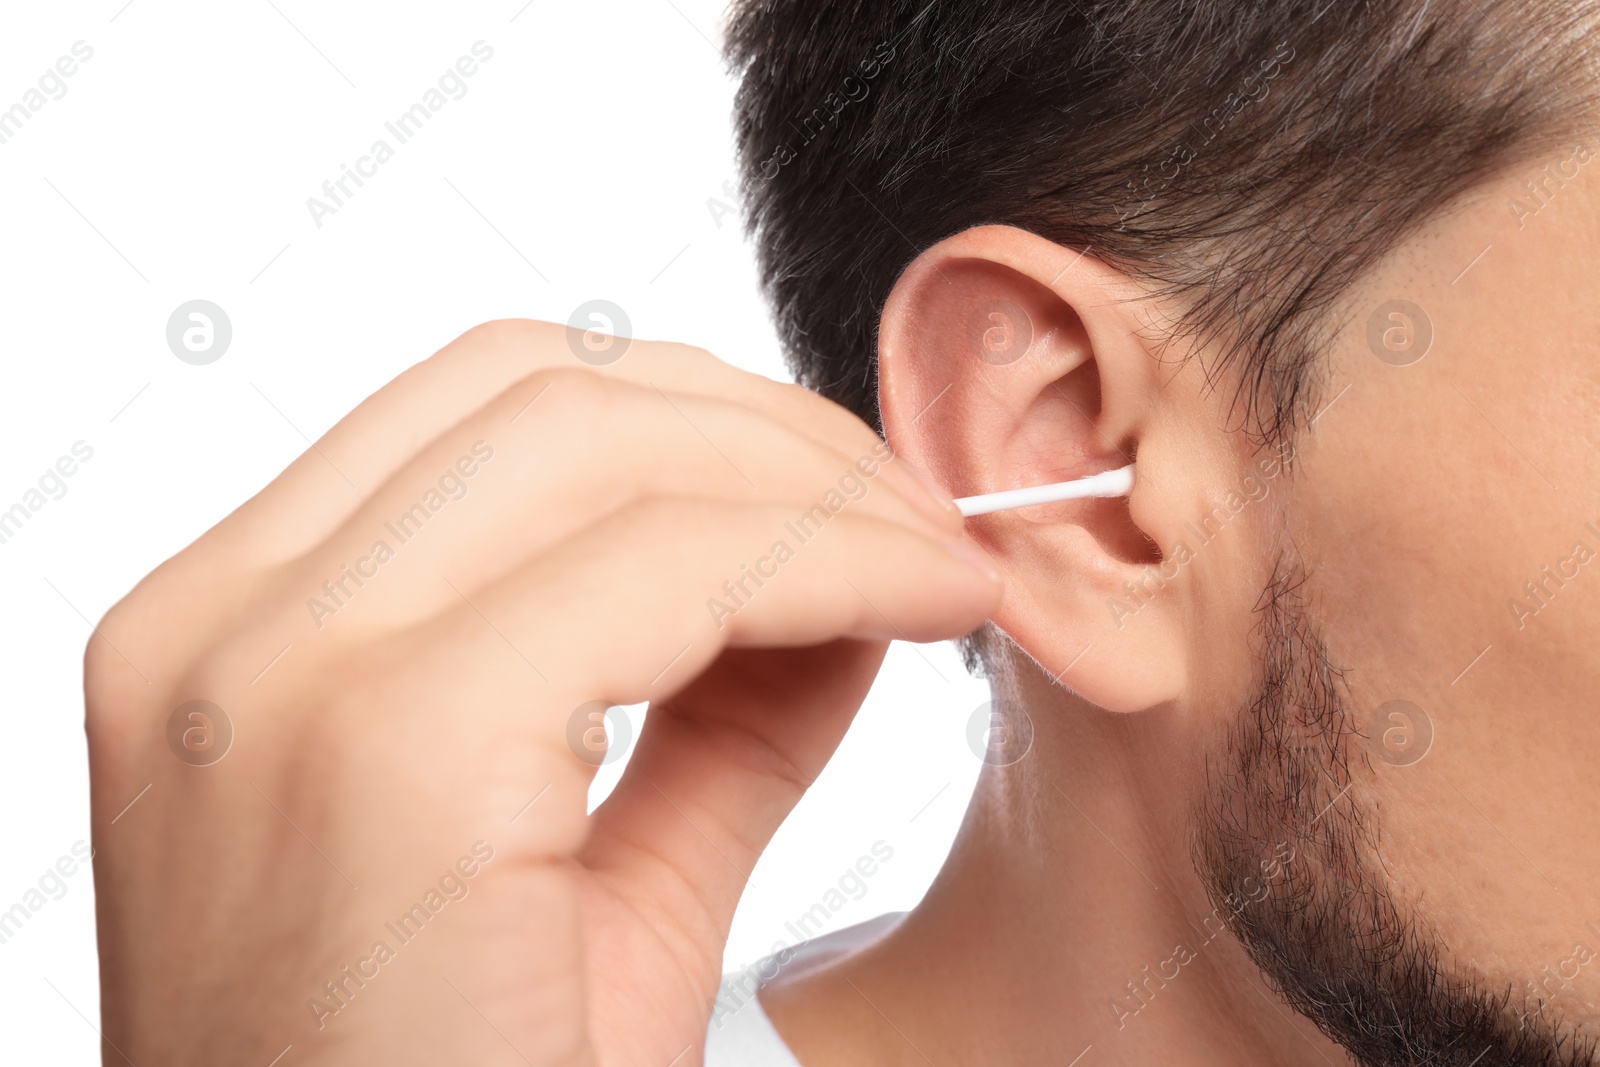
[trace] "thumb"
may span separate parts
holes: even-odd
[[[720,976],[721,956],[735,909],[753,867],[778,828],[833,754],[870,688],[887,651],[887,642],[842,639],[804,649],[736,648],[725,652],[708,671],[664,704],[652,705],[638,746],[615,790],[595,812],[580,862],[632,898],[636,906],[661,908],[663,922],[694,927],[685,931],[708,951],[704,965],[713,980]]]

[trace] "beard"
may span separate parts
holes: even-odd
[[[1442,962],[1441,941],[1421,918],[1398,908],[1383,870],[1375,814],[1359,802],[1355,775],[1373,773],[1341,676],[1304,609],[1304,573],[1295,565],[1279,565],[1259,607],[1261,676],[1253,699],[1208,762],[1206,788],[1196,816],[1195,864],[1219,913],[1279,995],[1365,1066],[1568,1067],[1594,1063],[1595,1041],[1542,1016],[1542,1008],[1473,976],[1450,973]]]

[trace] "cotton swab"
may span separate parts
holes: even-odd
[[[1105,498],[1123,496],[1131,492],[1134,482],[1134,465],[1129,466],[1076,480],[990,493],[956,499],[955,503],[963,517],[968,517],[1041,504],[1084,498]]]

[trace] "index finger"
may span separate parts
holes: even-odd
[[[731,366],[702,349],[667,342],[630,341],[622,359],[600,366],[581,361],[568,342],[568,326],[532,320],[499,320],[472,328],[428,359],[409,368],[347,414],[259,494],[219,525],[251,558],[266,565],[296,557],[327,537],[388,479],[433,440],[539,371],[562,367],[581,369],[669,392],[734,400],[785,422],[820,443],[859,454],[884,442],[873,430],[849,411],[799,386],[778,382]],[[948,530],[959,530],[959,518],[948,493],[902,460],[885,464],[886,481]],[[536,414],[541,397],[528,395],[518,419]]]

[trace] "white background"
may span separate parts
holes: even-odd
[[[696,343],[743,367],[786,377],[732,196],[731,81],[719,52],[721,5],[713,0],[314,4],[304,0],[105,0],[96,3],[7,5],[0,14],[0,110],[12,106],[80,39],[94,54],[0,151],[0,309],[0,511],[13,505],[80,439],[94,455],[0,552],[5,697],[0,912],[19,901],[76,841],[89,839],[80,667],[89,628],[137,580],[258,490],[346,411],[400,371],[480,321],[513,315],[565,321],[582,301],[605,297],[627,310],[634,335]],[[753,873],[726,955],[730,968],[762,956],[880,838],[894,855],[833,920],[832,929],[915,904],[944,857],[980,765],[965,743],[965,725],[987,689],[966,676],[950,646],[898,646],[842,749]],[[0,948],[0,1062],[97,1063],[98,1004],[91,875],[83,870]],[[305,204],[385,130],[479,39],[495,53],[410,142],[318,229]],[[181,363],[166,346],[166,319],[179,304],[198,297],[220,304],[231,320],[234,340],[222,359],[205,367]]]

